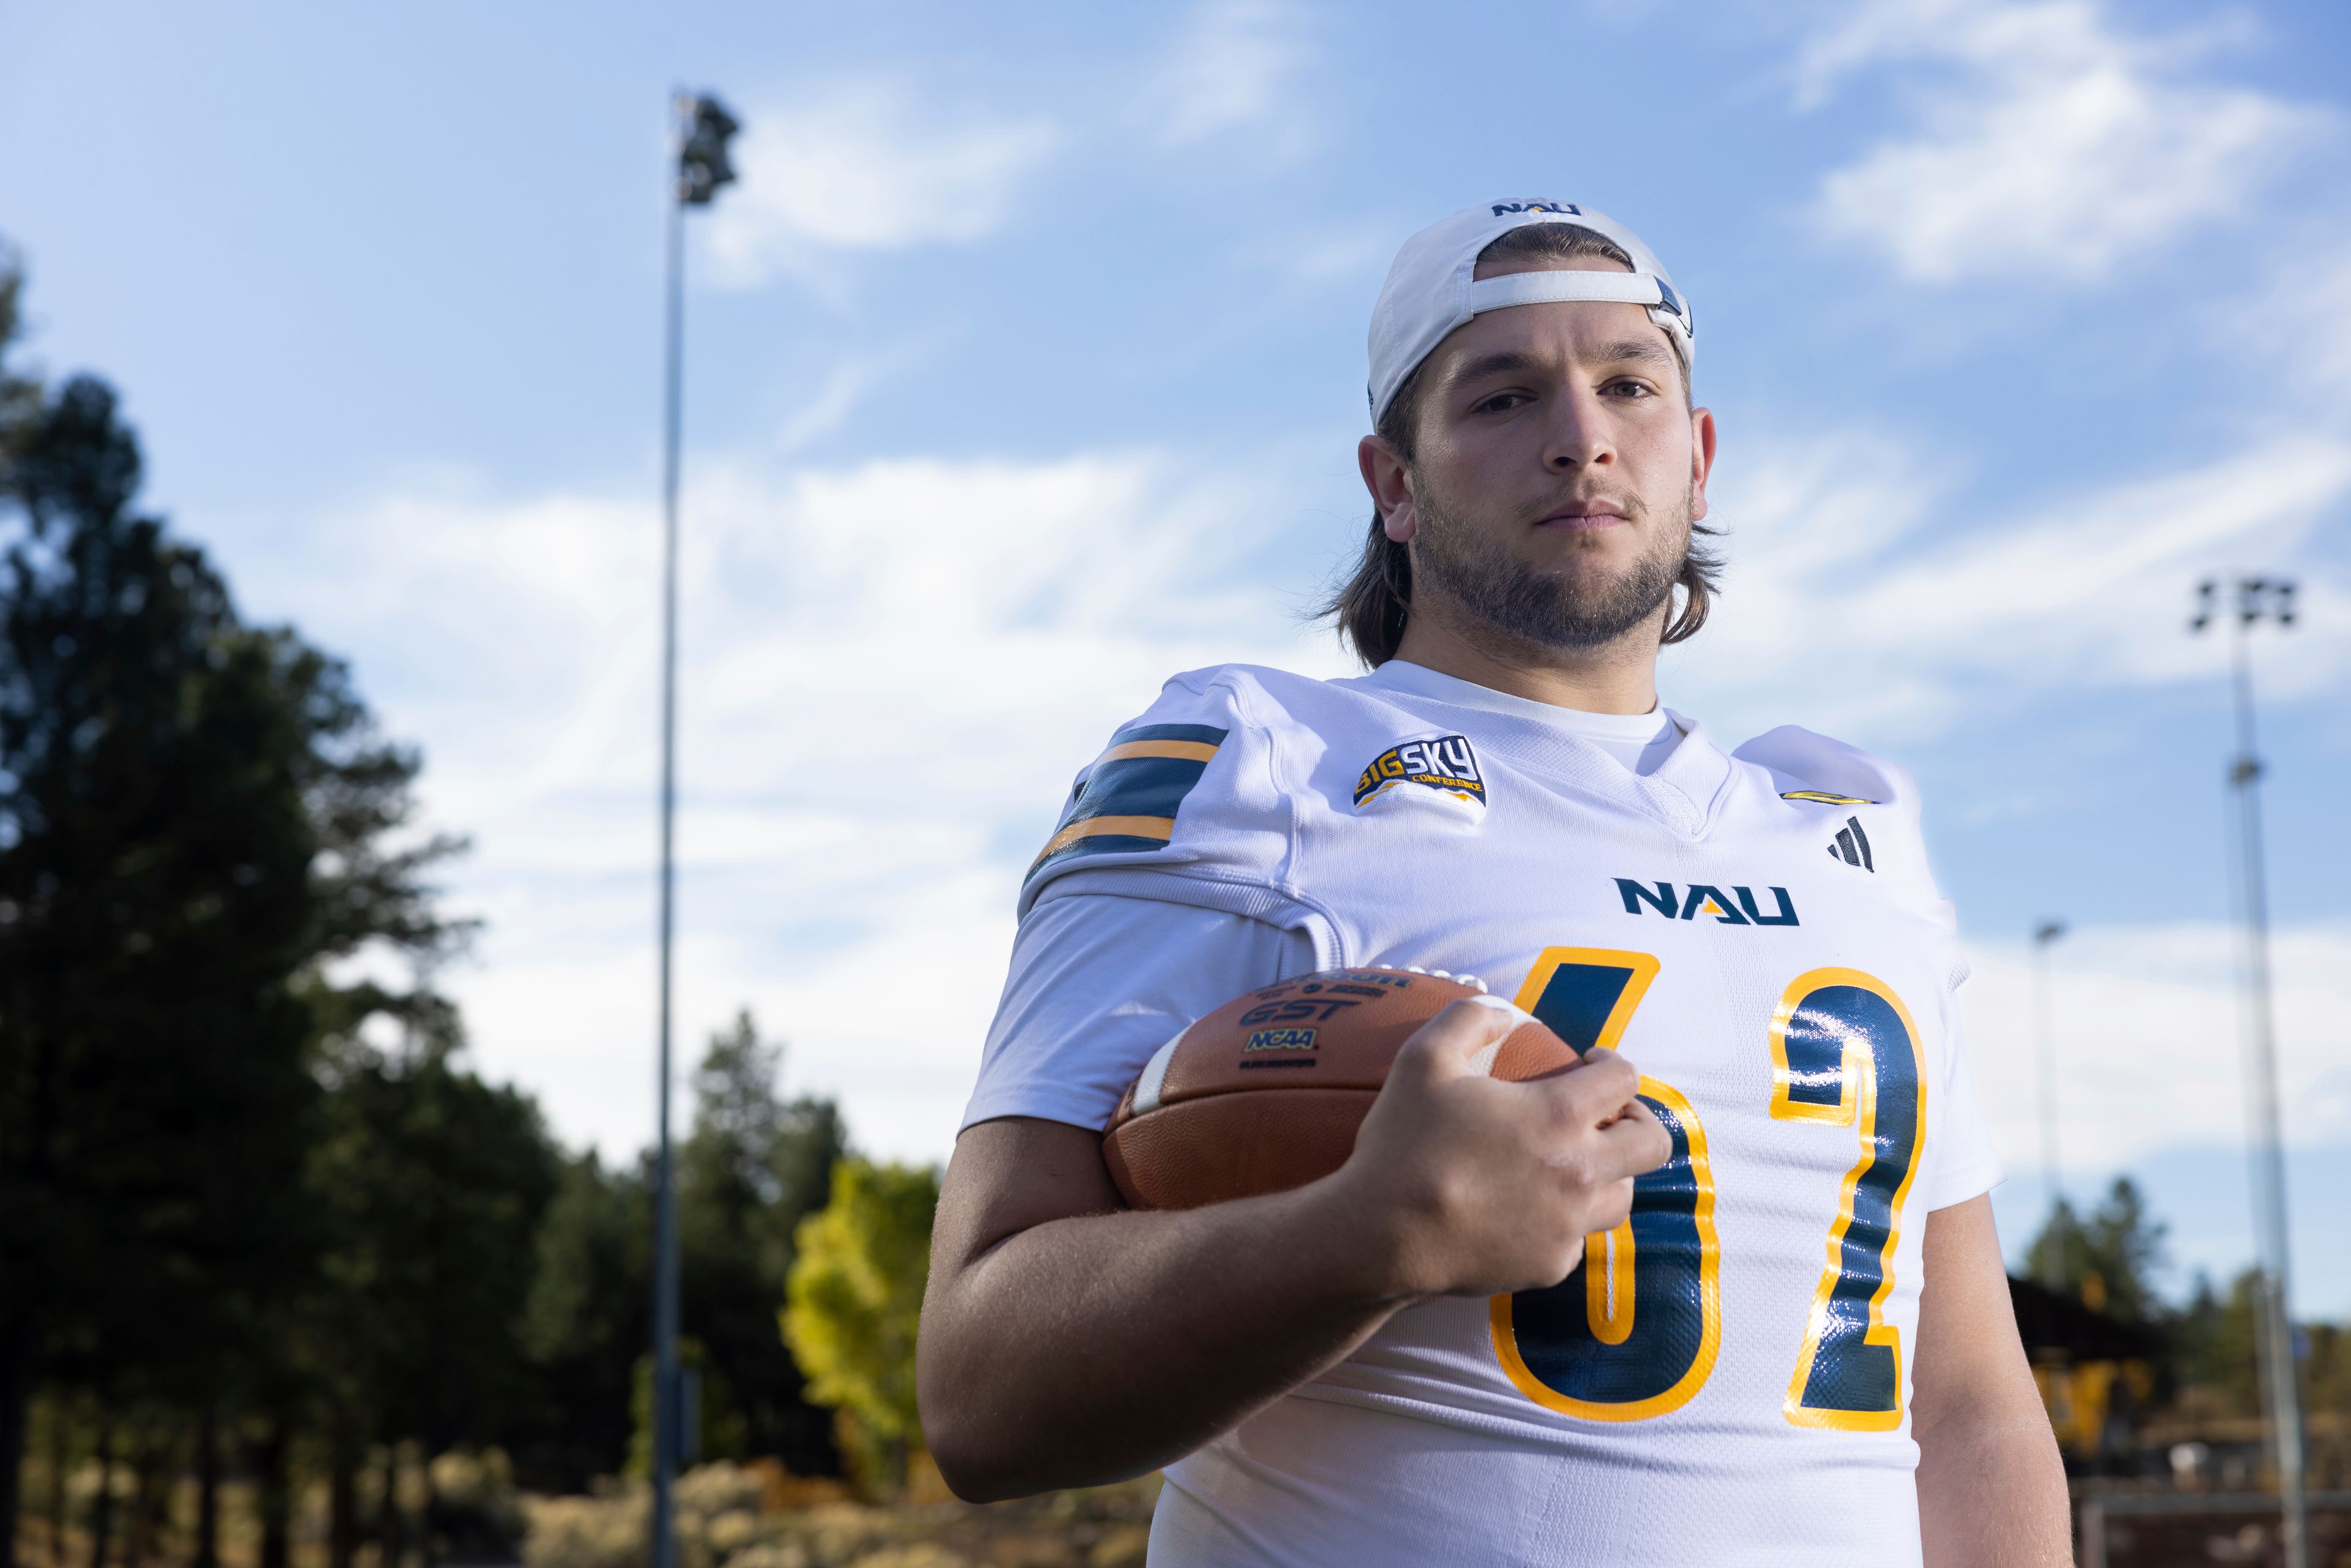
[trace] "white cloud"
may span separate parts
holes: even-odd
[[[2228,356],[2231,373],[2249,358],[2247,349],[2263,350],[2254,367],[2264,376],[2283,382],[2297,394],[2296,404],[2321,423],[2351,399],[2351,237],[2338,231],[2284,246],[2285,257],[2244,294],[2230,298],[2210,311],[2212,348]]]
[[[1071,772],[1175,671],[1233,657],[1335,669],[1335,653],[1297,630],[1275,584],[1246,564],[1263,545],[1268,486],[1235,471],[1203,474],[1154,452],[1109,452],[1030,464],[906,459],[789,471],[740,461],[696,461],[684,509],[678,1043],[681,1068],[743,1003],[790,1044],[789,1082],[841,1093],[860,1143],[884,1154],[932,1159],[946,1150],[1000,984],[1019,864],[1049,831]],[[454,875],[456,898],[489,920],[478,962],[448,971],[486,1069],[538,1092],[562,1134],[625,1155],[651,1134],[656,517],[649,497],[574,495],[509,502],[443,483],[365,506],[310,538],[286,584],[366,667],[400,673],[371,683],[390,729],[423,744],[430,817],[472,832],[477,851]]]
[[[2255,567],[2300,570],[2308,606],[2293,662],[2263,675],[2282,696],[2322,690],[2351,671],[2351,587],[2314,549],[2319,528],[2351,494],[2351,442],[2292,434],[2205,465],[2080,495],[2022,497],[2010,514],[1989,518],[1960,516],[1949,478],[1897,441],[1852,434],[1825,440],[1766,439],[1754,444],[1771,455],[1725,476],[1717,518],[1731,528],[1729,578],[1706,635],[1686,653],[1668,653],[1667,685],[1727,718],[1726,730],[1794,719],[1834,733],[1931,734],[1991,701],[2022,706],[2045,695],[2219,678],[2220,649],[2184,633],[2190,589],[2199,576]]]
[[[684,506],[679,1040],[682,1063],[744,1002],[791,1043],[790,1082],[841,1093],[867,1147],[923,1158],[946,1150],[1000,978],[1018,863],[1047,831],[1071,772],[1175,670],[1235,658],[1337,672],[1336,651],[1294,622],[1295,573],[1268,571],[1259,552],[1306,554],[1264,531],[1265,517],[1325,515],[1271,495],[1276,463],[1212,471],[1135,449],[1027,463],[902,458],[827,468],[699,457]],[[392,731],[423,743],[430,817],[475,836],[455,892],[490,923],[478,962],[449,973],[488,1070],[530,1086],[564,1134],[624,1155],[645,1135],[651,1083],[656,511],[649,496],[571,494],[510,501],[440,481],[355,509],[274,564],[275,589],[357,658]],[[2044,690],[2184,678],[2216,653],[2180,634],[2184,591],[2197,562],[2294,539],[2351,489],[2351,446],[2292,444],[2059,506],[2043,500],[2003,525],[1938,542],[1926,532],[1944,497],[1899,445],[1853,438],[1750,471],[1723,507],[1739,530],[1721,621],[1667,673],[1667,691],[1729,737],[1792,718],[1831,731],[1935,728],[1985,700],[2024,703]],[[2349,613],[2312,614],[2300,667],[2350,667]],[[2114,1019],[2161,1018],[2117,997]],[[2314,598],[2351,597],[2309,570]],[[2297,1002],[2296,1019],[2351,1016]],[[2185,986],[2168,958],[2149,972]],[[1980,991],[2000,988],[1996,952]]]
[[[923,341],[904,340],[890,346],[856,351],[837,363],[811,394],[783,421],[777,433],[776,451],[788,456],[839,430],[872,392],[927,358],[937,356],[943,344],[936,331]]]
[[[952,119],[902,83],[870,81],[842,85],[803,105],[753,105],[736,149],[740,184],[722,194],[709,215],[706,238],[723,282],[751,285],[828,252],[891,250],[918,245],[968,243],[984,238],[1006,223],[1020,187],[1053,152],[1062,139],[1056,127],[1040,118]]]
[[[2252,1207],[2246,1183],[2248,1100],[2230,929],[2215,922],[2077,930],[2052,950],[2051,977],[2056,1119],[2066,1191],[2077,1204],[2095,1199],[2115,1175],[2129,1174],[2171,1234],[2167,1289],[2180,1292],[2199,1268],[2224,1281],[2252,1261]],[[2351,925],[2338,922],[2284,927],[2273,939],[2276,1048],[2294,1251],[2293,1280],[2297,1314],[2339,1319],[2351,1310],[2351,1256],[2331,1199],[2351,1158]],[[2049,1191],[2043,1165],[2041,1098],[2030,961],[2023,943],[1976,943],[1976,974],[1961,996],[1973,1079],[2009,1179],[1993,1196],[2003,1238],[2015,1259],[2045,1221]]]
[[[1389,263],[1395,244],[1393,225],[1352,218],[1292,226],[1259,238],[1239,251],[1238,259],[1249,265],[1269,269],[1310,292],[1341,283],[1376,287]]]
[[[2340,392],[2351,391],[2351,245],[2346,245],[2309,266],[2291,271],[2272,301],[2276,333],[2302,372]]]
[[[1287,158],[1304,152],[1313,140],[1299,79],[1313,57],[1305,37],[1305,18],[1294,6],[1273,0],[1204,0],[1194,7],[1172,52],[1143,95],[1141,110],[1160,142],[1180,147],[1230,133],[1248,132],[1259,150]]]
[[[2231,929],[2215,922],[2077,930],[2053,948],[2051,994],[2058,1071],[2056,1101],[2063,1161],[2068,1172],[2119,1169],[2168,1148],[2241,1145],[2247,1126]],[[2337,923],[2287,927],[2273,939],[2278,1066],[2285,1140],[2294,1146],[2339,1145],[2351,1140],[2351,926]],[[2022,944],[1976,943],[1974,977],[1963,992],[1970,1062],[1981,1103],[2011,1176],[2037,1176],[2040,1166],[2040,1109],[2029,957]]]
[[[2170,241],[2190,225],[2232,217],[2289,150],[2325,119],[2322,113],[2252,89],[2195,79],[2187,68],[2208,46],[2192,39],[2134,37],[2115,28],[2098,0],[1873,0],[1812,40],[1799,64],[1800,97],[1813,102],[1859,68],[1917,61],[1945,68],[1953,78],[1920,88],[1918,130],[1887,141],[1823,179],[1813,215],[1828,231],[1880,251],[1910,280],[1938,284],[1987,276],[2097,279],[2128,256]]]

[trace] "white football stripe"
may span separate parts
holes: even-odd
[[[1188,1026],[1156,1051],[1146,1064],[1135,1086],[1132,1114],[1140,1115],[1158,1107],[1165,1076],[1176,1050],[1188,1031]]]
[[[1511,1032],[1516,1033],[1516,1025],[1534,1021],[1531,1016],[1503,997],[1481,990],[1480,994],[1465,999],[1478,1006],[1502,1010],[1513,1016],[1514,1025]],[[1481,1075],[1490,1076],[1501,1048],[1510,1037],[1506,1034],[1502,1039],[1482,1049],[1471,1058],[1469,1065],[1474,1071]]]

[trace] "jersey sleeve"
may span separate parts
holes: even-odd
[[[1926,1213],[1962,1203],[1990,1191],[2002,1180],[2004,1175],[1974,1086],[1963,1034],[1954,1008],[1947,1033],[1948,1057],[1931,1111],[1926,1189],[1922,1194]]]
[[[1024,876],[1019,908],[1024,921],[1042,904],[1071,893],[1110,894],[1225,911],[1287,928],[1306,928],[1328,950],[1328,923],[1297,891],[1294,881],[1297,844],[1294,801],[1280,774],[1282,740],[1293,738],[1288,716],[1243,666],[1220,666],[1173,677],[1149,710],[1114,732],[1098,756],[1079,772],[1054,830]]]
[[[1251,918],[1195,905],[1100,894],[1071,894],[1037,906],[1019,928],[1004,994],[987,1038],[979,1075],[962,1125],[1008,1116],[1033,1116],[1097,1130],[1106,1125],[1124,1091],[1156,1049],[1196,1019],[1250,989],[1318,967],[1311,938]]]

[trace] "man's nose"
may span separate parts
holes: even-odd
[[[1545,433],[1544,465],[1562,475],[1588,466],[1611,466],[1616,455],[1598,395],[1586,387],[1567,388],[1552,400]]]

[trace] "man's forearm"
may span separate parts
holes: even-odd
[[[2072,1563],[2070,1508],[2062,1460],[2015,1328],[1990,1199],[1981,1196],[1928,1216],[1922,1260],[1925,1275],[1914,1372],[1913,1435],[1919,1449],[1917,1486],[1925,1563],[1930,1568],[2053,1568]]]
[[[1373,1242],[1338,1216],[1325,1183],[1294,1191],[1188,1211],[1111,1213],[1060,1219],[1013,1234],[946,1281],[935,1281],[919,1362],[926,1441],[958,1493],[973,1499],[1002,1497],[1134,1476],[1180,1457],[1345,1356],[1403,1303],[1376,1294]]]
[[[1916,1433],[1921,1454],[1917,1480],[1925,1563],[1930,1568],[2037,1568],[2072,1563],[2070,1508],[2063,1468],[2046,1416],[2036,1406],[2027,1409],[1988,1410],[1956,1416]]]
[[[1589,1232],[1611,1229],[1630,1212],[1635,1177],[1671,1154],[1668,1135],[1637,1102],[1638,1071],[1611,1051],[1595,1051],[1575,1070],[1521,1083],[1492,1080],[1487,1053],[1524,1015],[1473,998],[1453,1002],[1403,1045],[1339,1172],[1293,1190],[1185,1211],[1123,1212],[1092,1131],[1047,1120],[1010,1117],[973,1125],[960,1138],[943,1188],[916,1365],[925,1437],[951,1486],[977,1500],[1133,1475],[1184,1455],[1348,1354],[1408,1300],[1439,1293],[1488,1296],[1562,1280],[1582,1257]]]

